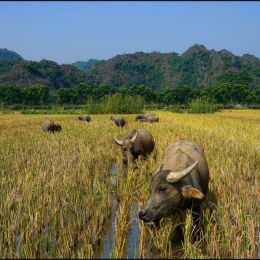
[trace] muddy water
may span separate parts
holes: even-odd
[[[95,250],[94,254],[94,258],[102,259],[106,259],[113,258],[113,254],[115,242],[115,236],[116,218],[117,210],[119,206],[119,203],[116,197],[116,188],[118,168],[116,163],[114,162],[111,167],[110,173],[111,177],[111,181],[113,189],[111,196],[112,204],[110,218],[106,228],[104,237],[102,239],[100,246]],[[138,203],[135,199],[130,206],[130,222],[126,244],[125,253],[125,259],[135,259],[139,258],[139,250],[140,230],[138,216],[139,207],[138,209]],[[149,251],[146,258],[152,258],[152,253]]]
[[[139,258],[139,253],[138,249],[139,247],[140,231],[138,217],[138,205],[137,201],[134,201],[131,206],[130,209],[130,227],[126,244],[126,258],[131,259]]]
[[[20,256],[22,255],[21,240],[20,234],[21,235],[18,229],[16,229],[15,234],[16,232],[15,238],[16,236],[16,245],[17,255]]]
[[[107,259],[112,258],[112,254],[114,249],[115,239],[116,216],[119,203],[116,197],[116,185],[118,168],[116,163],[113,163],[110,171],[111,179],[113,190],[111,194],[112,205],[110,214],[110,218],[105,235],[102,240],[101,245],[96,251],[94,254],[94,258],[103,259]]]
[[[114,192],[116,188],[117,175],[118,169],[118,168],[117,164],[114,162],[111,167],[110,171],[111,179],[112,179],[111,181],[113,189]]]
[[[96,251],[94,255],[95,258],[106,259],[113,257],[113,253],[115,242],[115,237],[116,217],[117,211],[119,204],[116,197],[116,188],[117,176],[118,168],[116,163],[113,163],[110,170],[111,180],[113,191],[111,195],[112,203],[111,211],[110,220],[108,224],[107,229],[105,232],[105,235],[102,240],[101,245]],[[138,204],[135,200],[130,206],[130,225],[126,245],[126,253],[125,258],[131,259],[138,258],[138,252],[140,232],[138,220]]]
[[[110,221],[108,229],[103,239],[101,249],[100,247],[99,254],[97,254],[97,258],[104,259],[112,258],[111,257],[113,252],[115,241],[115,234],[116,218],[116,214],[118,207],[118,202],[114,193],[112,195],[112,206],[111,210]]]
[[[118,168],[116,163],[113,163],[110,170],[111,180],[113,191],[111,195],[112,204],[110,218],[106,227],[105,234],[101,242],[100,246],[96,249],[93,257],[97,259],[105,259],[114,258],[113,256],[115,241],[115,236],[116,218],[117,212],[119,205],[119,203],[116,197],[116,190],[117,176]],[[137,200],[133,200],[130,206],[129,204],[130,209],[130,213],[129,220],[130,222],[126,244],[125,253],[125,259],[136,259],[140,258],[139,253],[140,231],[138,214],[139,210],[138,202]],[[153,252],[148,244],[150,244],[150,238],[146,238],[149,239],[145,242],[150,250],[147,250],[146,255],[143,257],[146,259],[158,259],[158,252]],[[181,247],[173,247],[174,254],[179,257],[183,254],[180,254]]]

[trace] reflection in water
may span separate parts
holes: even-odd
[[[105,232],[100,245],[95,251],[93,257],[97,259],[106,259],[113,258],[113,255],[115,243],[115,239],[116,231],[115,233],[116,223],[117,219],[116,218],[117,212],[119,205],[116,195],[116,189],[118,168],[116,163],[114,162],[111,167],[110,173],[111,177],[111,181],[113,189],[111,196],[112,204],[110,218],[105,228]],[[128,259],[135,259],[140,258],[139,246],[140,240],[140,231],[138,214],[138,210],[139,210],[137,201],[133,201],[130,207],[130,224],[127,237],[126,246],[125,257]],[[144,257],[146,259],[154,259],[161,258],[161,254],[151,245],[152,241],[149,234],[145,240],[145,244],[146,250]],[[180,243],[179,245],[174,244],[172,247],[174,258],[176,257],[179,258],[183,256],[183,249]]]
[[[103,247],[100,256],[101,259],[106,259],[110,258],[112,252],[113,252],[115,241],[115,234],[116,218],[116,214],[118,207],[118,202],[114,193],[112,195],[112,205],[110,218],[109,229],[107,233],[105,235],[103,241]]]
[[[116,187],[117,176],[118,168],[116,163],[114,162],[111,167],[110,172],[110,173],[112,180],[111,179],[113,189],[117,188]]]
[[[22,255],[21,240],[21,238],[20,233],[18,229],[15,230],[16,236],[15,234],[16,240],[16,245],[17,255],[20,256]]]
[[[110,215],[110,220],[106,228],[105,234],[102,240],[101,245],[96,251],[94,255],[94,258],[102,259],[106,259],[111,258],[113,251],[115,243],[115,235],[116,219],[116,215],[119,204],[115,194],[116,182],[118,168],[116,163],[113,163],[110,171],[111,179],[113,190],[113,191],[111,195],[112,205]]]
[[[126,258],[132,259],[140,257],[137,255],[139,255],[138,248],[139,250],[140,231],[138,219],[138,204],[137,202],[133,202],[130,209],[130,229],[128,235],[127,241],[127,245]]]

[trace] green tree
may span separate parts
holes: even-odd
[[[49,99],[49,88],[45,86],[31,86],[27,87],[21,88],[21,103],[28,105],[43,105],[48,103]]]
[[[8,105],[16,104],[20,103],[21,99],[21,89],[17,87],[14,86],[2,85],[0,87],[0,98],[1,102],[2,102]]]
[[[257,88],[257,89],[250,91],[246,97],[246,100],[247,104],[256,105],[260,105],[260,87]]]
[[[61,104],[71,104],[73,100],[72,90],[67,88],[62,88],[57,91],[58,102]]]

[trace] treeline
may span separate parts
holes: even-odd
[[[30,105],[28,106],[43,105],[48,104],[53,101],[51,100],[52,96],[48,87],[44,86],[38,86],[18,87],[6,85],[0,85],[0,103],[7,105]]]
[[[166,105],[187,104],[197,98],[204,98],[209,99],[216,103],[226,105],[232,104],[251,105],[260,105],[260,87],[256,88],[251,87],[240,80],[239,82],[235,79],[228,78],[228,80],[220,82],[217,86],[205,88],[193,88],[185,86],[181,86],[173,89],[152,89],[143,85],[136,85],[129,87],[122,86],[118,88],[106,85],[93,85],[82,83],[72,88],[61,88],[55,91],[50,91],[49,87],[43,86],[15,87],[16,86],[2,85],[0,87],[0,103],[7,105],[25,105],[30,106],[54,104],[73,104],[75,105],[86,104],[88,100],[97,101],[103,100],[107,96],[117,93],[121,95],[142,96],[146,104],[147,103],[153,103]]]

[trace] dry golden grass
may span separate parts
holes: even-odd
[[[135,115],[126,115],[127,125],[123,128],[117,128],[109,119],[111,115],[93,115],[91,123],[84,123],[77,120],[75,115],[0,115],[0,194],[1,198],[0,211],[0,230],[1,234],[0,247],[0,258],[51,258],[55,257],[86,258],[96,257],[109,223],[113,198],[111,194],[114,189],[111,182],[110,169],[113,162],[117,162],[119,169],[116,184],[116,195],[120,202],[116,215],[114,248],[111,257],[121,258],[125,256],[130,223],[130,206],[137,201],[140,209],[147,199],[150,180],[160,161],[166,147],[171,143],[181,139],[188,139],[198,143],[203,147],[210,168],[210,189],[203,206],[204,239],[195,242],[191,242],[192,224],[191,213],[187,212],[184,228],[185,240],[180,246],[171,241],[177,222],[168,217],[162,221],[160,229],[156,230],[146,227],[139,221],[140,239],[137,257],[147,257],[151,256],[173,258],[177,257],[192,258],[256,258],[260,253],[259,237],[260,225],[259,211],[260,191],[259,183],[260,175],[260,112],[256,110],[230,110],[208,115],[183,114],[155,111],[160,117],[160,123],[143,123],[134,121]],[[139,161],[138,171],[129,170],[127,179],[122,176],[121,152],[119,147],[112,143],[112,136],[120,138],[134,128],[145,128],[153,134],[156,142],[156,151],[145,161]],[[47,118],[53,119],[63,126],[62,132],[54,134],[46,134],[41,129],[41,122]]]

